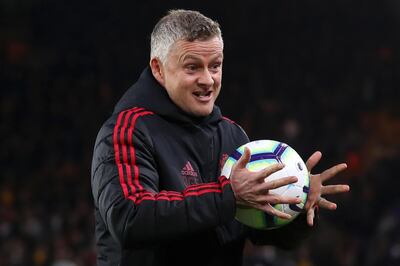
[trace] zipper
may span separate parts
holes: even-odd
[[[214,138],[213,129],[211,128],[204,128],[200,126],[196,126],[207,136],[208,136],[209,142],[209,153],[207,157],[209,157],[204,161],[206,162],[204,174],[206,176],[202,176],[201,178],[203,182],[214,182],[217,178],[217,172],[213,171],[215,170],[214,164],[215,164],[214,160],[215,160],[217,156],[215,154],[215,142]]]
[[[210,181],[215,181],[218,177],[217,178],[219,164],[218,163],[218,155],[214,153],[216,153],[216,143],[214,138],[217,137],[213,134],[211,135],[210,146],[210,155],[209,168],[208,166],[209,171],[208,172]]]

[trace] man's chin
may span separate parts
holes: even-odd
[[[200,118],[202,117],[206,117],[210,115],[212,113],[213,109],[214,108],[201,108],[203,109],[190,110],[188,113],[192,116]]]

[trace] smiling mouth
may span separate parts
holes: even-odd
[[[210,89],[209,91],[203,92],[199,91],[195,92],[193,92],[193,95],[199,98],[207,98],[211,96],[212,92]]]

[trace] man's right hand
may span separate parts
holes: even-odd
[[[271,204],[297,204],[301,202],[300,198],[286,197],[271,193],[270,190],[293,183],[297,182],[297,177],[293,176],[286,177],[269,181],[268,180],[268,176],[284,168],[284,164],[277,163],[256,172],[252,172],[247,169],[246,166],[251,157],[250,150],[246,147],[243,154],[233,167],[230,175],[231,185],[233,191],[238,205],[240,205],[258,209],[263,211],[269,214],[280,218],[287,219],[292,217],[288,214],[284,213],[272,207]]]

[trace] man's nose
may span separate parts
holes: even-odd
[[[206,87],[210,87],[214,84],[214,80],[212,75],[208,69],[207,68],[202,71],[201,75],[198,80],[199,85]]]

